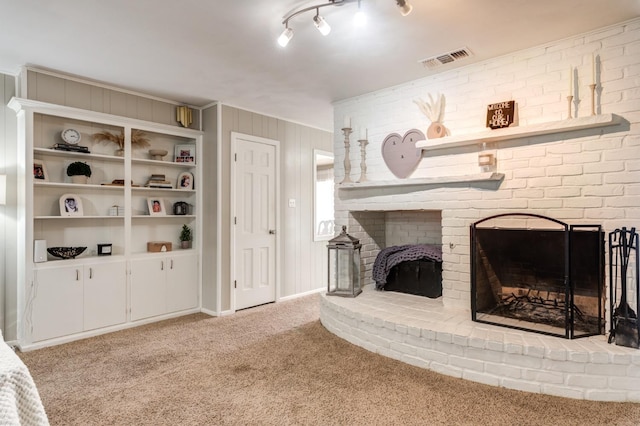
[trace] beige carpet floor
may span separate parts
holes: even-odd
[[[368,352],[332,335],[319,322],[319,296],[315,295],[242,311],[232,316],[217,318],[196,314],[54,347],[20,354],[34,377],[52,425],[530,425],[640,425],[640,404],[581,401],[496,388],[441,375]]]

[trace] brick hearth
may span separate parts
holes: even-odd
[[[468,310],[444,307],[441,301],[402,293],[378,291],[371,286],[365,286],[363,293],[352,299],[324,295],[321,302],[321,322],[332,333],[360,347],[400,361],[448,375],[486,384],[524,391],[587,400],[640,402],[640,350],[608,344],[605,335],[569,340],[472,322]]]

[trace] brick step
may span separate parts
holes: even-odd
[[[608,344],[606,335],[571,340],[474,322],[469,311],[442,306],[442,299],[433,299],[401,293],[377,291],[369,284],[357,298],[323,296],[321,303],[321,322],[329,331],[354,344],[376,353],[413,365],[448,375],[490,385],[525,391],[586,400],[640,402],[640,350]]]

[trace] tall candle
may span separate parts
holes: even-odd
[[[364,128],[364,127],[360,129],[360,140],[366,140],[367,138],[367,132],[368,134],[367,128]]]
[[[572,96],[573,86],[573,68],[571,65],[569,68],[569,91],[568,95],[571,96]]]
[[[345,116],[344,119],[344,128],[350,128],[351,126],[351,118],[349,116]]]
[[[592,54],[592,84],[596,84],[596,61],[595,54]]]

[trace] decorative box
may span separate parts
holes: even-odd
[[[161,241],[151,241],[147,243],[147,251],[150,252],[162,252],[171,251],[172,249],[172,244],[171,242]]]
[[[109,209],[109,216],[124,216],[124,207],[123,207],[115,205],[111,207]]]

